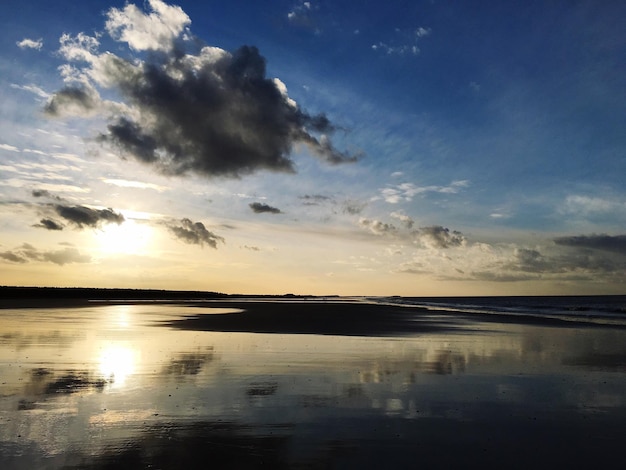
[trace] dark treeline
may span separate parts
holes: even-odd
[[[202,291],[180,291],[149,289],[100,288],[66,287],[28,287],[0,286],[0,299],[13,300],[58,299],[93,300],[175,300],[225,298],[229,295],[221,293]]]

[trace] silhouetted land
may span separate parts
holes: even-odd
[[[101,288],[61,287],[24,287],[0,286],[0,308],[45,307],[83,305],[90,302],[99,301],[122,302],[167,300],[174,301],[215,299],[228,297],[228,295],[215,292],[201,291],[180,291],[149,289],[127,289],[117,288],[105,289]]]

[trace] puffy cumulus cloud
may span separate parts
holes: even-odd
[[[412,229],[414,224],[414,220],[412,218],[405,214],[401,212],[392,212],[390,215],[391,217],[396,219],[400,221],[405,225],[407,229]]]
[[[599,252],[595,253],[590,250],[584,252],[567,250],[548,244],[532,247],[512,245],[492,245],[478,242],[470,243],[466,242],[452,251],[432,250],[419,250],[414,252],[410,259],[402,262],[393,272],[421,275],[429,275],[441,280],[470,281],[482,281],[504,283],[532,281],[581,282],[626,282],[626,258],[613,256]]]
[[[458,231],[450,231],[449,229],[442,226],[431,226],[429,227],[423,227],[416,231],[416,234],[420,242],[424,245],[430,248],[441,249],[445,249],[455,247],[465,246],[466,240],[462,233]]]
[[[190,18],[179,6],[169,5],[159,0],[148,0],[149,13],[144,13],[135,4],[127,4],[123,9],[111,8],[107,13],[107,19],[105,27],[110,36],[117,41],[126,42],[130,48],[136,51],[155,50],[161,50],[170,51],[174,46],[174,42],[191,22]]]
[[[224,238],[215,234],[207,229],[203,223],[199,222],[194,222],[187,218],[180,219],[180,225],[168,224],[168,228],[177,238],[185,243],[198,245],[202,246],[207,245],[213,248],[217,248],[217,244],[220,242],[224,243]]]
[[[278,214],[282,213],[280,209],[271,206],[263,203],[258,202],[254,202],[249,204],[249,206],[255,214],[256,213],[265,213]]]
[[[124,216],[120,213],[116,213],[112,208],[100,209],[96,209],[83,206],[73,206],[58,204],[53,205],[54,210],[60,217],[73,224],[78,228],[90,227],[95,228],[104,223],[115,223],[119,225],[125,221]]]
[[[576,248],[599,250],[617,253],[624,255],[626,255],[626,235],[621,235],[613,236],[605,234],[586,235],[559,237],[553,240],[558,245]]]
[[[75,247],[68,247],[58,250],[54,250],[42,251],[27,243],[23,243],[22,245],[10,251],[0,252],[0,259],[13,263],[18,263],[22,264],[32,262],[48,262],[60,265],[75,263],[87,263],[91,260],[89,256],[81,254]]]
[[[359,226],[377,235],[395,234],[397,233],[397,229],[393,224],[385,223],[379,220],[364,218],[359,218]]]
[[[64,226],[56,221],[55,221],[51,219],[43,218],[45,219],[41,219],[39,224],[32,225],[35,227],[40,228],[44,228],[48,230],[56,231],[60,231],[63,230]]]
[[[465,236],[459,231],[452,231],[445,227],[439,225],[422,227],[414,229],[414,220],[406,214],[399,212],[393,212],[390,216],[402,222],[402,226],[397,226],[393,224],[378,220],[363,217],[359,219],[358,224],[360,228],[376,235],[390,235],[397,239],[421,248],[435,251],[445,249],[460,247],[464,247],[467,243]]]
[[[43,46],[43,39],[41,38],[34,40],[35,39],[24,38],[23,40],[16,42],[16,45],[21,49],[30,49],[41,50]]]
[[[151,0],[147,14],[131,3],[122,9],[112,9],[107,12],[106,30],[114,39],[127,44],[131,51],[152,51],[159,52],[126,59],[109,52],[101,53],[99,39],[81,33],[75,36],[62,35],[59,53],[69,62],[60,68],[66,86],[49,97],[45,110],[51,117],[103,115],[108,121],[107,130],[100,133],[96,141],[118,148],[123,157],[130,156],[167,174],[179,175],[193,173],[204,176],[222,176],[235,177],[261,170],[294,173],[295,167],[290,155],[295,145],[304,144],[313,155],[331,165],[356,161],[358,156],[336,149],[328,136],[338,129],[324,114],[312,115],[303,110],[289,97],[283,81],[266,77],[266,61],[255,46],[243,46],[232,53],[215,47],[199,47],[200,41],[185,32],[190,20],[180,8]],[[106,89],[121,97],[120,101],[105,101],[101,94]]]
[[[309,1],[297,1],[287,14],[287,18],[290,23],[309,30],[316,30],[316,22],[314,18],[314,13],[319,8],[316,3]]]

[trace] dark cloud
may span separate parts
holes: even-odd
[[[68,111],[77,114],[90,114],[97,110],[100,104],[100,100],[96,91],[90,88],[83,86],[68,86],[52,95],[44,107],[44,112],[51,116],[57,116],[62,115]]]
[[[516,273],[481,271],[476,271],[471,273],[471,278],[477,280],[487,281],[492,282],[517,282],[528,281],[538,279],[538,275],[522,274]]]
[[[60,200],[62,199],[58,196],[54,195],[47,190],[33,190],[31,194],[32,194],[32,196],[36,198],[40,198],[45,197],[51,199]]]
[[[270,206],[269,205],[257,202],[253,202],[255,203],[250,203],[249,206],[255,213],[267,213],[278,214],[282,213],[280,209]]]
[[[94,209],[83,206],[70,206],[58,204],[53,205],[55,211],[59,216],[75,225],[79,228],[88,227],[97,227],[103,223],[115,223],[119,225],[125,221],[124,216],[110,208],[106,209]]]
[[[356,215],[360,214],[363,210],[367,204],[357,201],[348,200],[343,202],[342,207],[342,212],[346,214],[352,215]]]
[[[90,257],[86,255],[82,255],[75,247],[66,247],[60,250],[42,251],[27,243],[25,243],[13,250],[0,253],[0,258],[15,263],[27,263],[32,261],[53,263],[58,265],[62,265],[72,263],[86,263],[90,261]]]
[[[513,269],[525,272],[535,273],[548,272],[558,269],[563,269],[557,267],[557,264],[554,259],[550,260],[543,256],[538,250],[524,248],[520,248],[515,251],[514,257],[516,257],[511,265]]]
[[[200,41],[171,38],[175,47],[165,47],[142,60],[124,59],[112,53],[98,54],[99,41],[81,33],[74,38],[63,35],[60,52],[73,65],[74,75],[66,79],[68,85],[51,96],[44,111],[53,116],[103,114],[109,121],[106,132],[101,133],[97,140],[118,147],[124,156],[129,155],[168,174],[195,173],[204,176],[238,176],[260,170],[295,172],[294,163],[290,156],[293,146],[305,144],[313,154],[331,165],[356,161],[359,156],[336,150],[328,136],[339,129],[323,114],[309,114],[288,97],[285,85],[279,80],[266,77],[266,60],[255,46],[243,46],[231,53],[214,47],[199,47]],[[139,39],[136,35],[143,23],[155,20],[162,13],[156,10],[149,16],[139,12],[129,15],[127,10],[110,9],[108,16],[124,26],[125,34],[113,34],[114,39],[127,42],[132,50],[141,50]],[[123,103],[102,100],[97,89],[111,88],[123,98]],[[176,36],[182,32],[183,21],[176,30]],[[157,33],[145,31],[146,37]]]
[[[201,246],[208,245],[213,248],[217,248],[217,242],[224,242],[223,238],[207,230],[203,223],[199,222],[194,222],[187,218],[185,218],[180,221],[180,225],[167,225],[170,230],[177,238],[186,243],[199,245]]]
[[[333,199],[331,197],[317,194],[313,194],[315,195],[308,195],[300,196],[299,199],[304,200],[303,204],[309,206],[318,205],[325,202],[330,201]]]
[[[4,260],[16,263],[24,263],[28,262],[28,259],[15,253],[15,252],[6,251],[4,252],[0,252],[0,258],[4,259]]]
[[[465,244],[466,240],[462,233],[458,231],[450,231],[449,229],[442,226],[431,226],[429,227],[422,227],[417,232],[421,240],[427,245],[436,248],[442,248],[444,249],[454,247],[462,246]]]
[[[612,252],[622,254],[626,254],[626,235],[622,235],[612,236],[604,234],[593,234],[590,235],[560,237],[553,240],[558,245],[579,248],[592,249]]]
[[[44,228],[48,230],[58,231],[63,230],[64,226],[61,224],[51,219],[49,219],[43,218],[45,219],[41,219],[39,224],[32,225],[35,227],[40,228]]]
[[[45,204],[41,206],[48,216],[51,209],[57,215],[80,229],[87,227],[97,228],[104,223],[115,223],[119,225],[125,221],[124,216],[120,213],[115,212],[112,208],[102,209],[96,209],[78,205],[68,205],[66,200],[45,190],[33,190],[31,193],[34,198],[45,198],[59,202]],[[64,226],[49,216],[41,219],[39,224],[35,224],[34,227],[43,228],[50,230],[63,230]]]

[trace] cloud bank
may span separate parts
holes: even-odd
[[[45,107],[47,115],[63,117],[103,115],[108,121],[107,130],[96,137],[99,142],[118,148],[123,156],[130,156],[167,174],[181,175],[191,173],[207,177],[218,176],[236,177],[260,170],[294,173],[295,167],[290,155],[295,145],[303,144],[316,156],[330,165],[356,161],[358,156],[337,150],[328,136],[338,129],[324,114],[311,115],[304,111],[288,96],[286,86],[279,80],[266,77],[266,61],[255,46],[243,46],[231,53],[216,47],[198,46],[199,40],[188,33],[189,18],[179,7],[167,5],[159,0],[149,0],[147,13],[132,5],[127,5],[122,9],[111,8],[106,14],[105,30],[115,40],[127,44],[131,51],[150,51],[148,54],[126,59],[109,52],[101,53],[99,39],[80,33],[76,36],[62,35],[59,53],[69,62],[60,69],[66,85],[51,96]],[[102,90],[111,90],[124,98],[121,102],[107,101],[101,95]]]
[[[626,255],[626,235],[622,235],[612,236],[604,234],[594,235],[587,235],[560,237],[554,240],[557,245],[579,248],[593,249],[617,253],[624,255]]]
[[[31,262],[48,262],[60,265],[72,263],[87,263],[91,260],[89,256],[81,254],[76,248],[68,247],[58,250],[46,251],[42,251],[27,243],[23,243],[22,245],[10,251],[0,252],[0,259],[9,262],[23,264]]]

